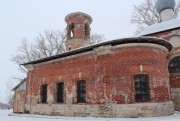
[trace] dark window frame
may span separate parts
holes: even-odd
[[[40,88],[40,102],[43,103],[47,103],[47,91],[48,85],[46,84],[42,84]]]
[[[86,81],[84,80],[78,80],[77,83],[77,103],[86,103]]]
[[[71,23],[69,27],[70,29],[70,37],[73,38],[74,36],[74,32],[75,24],[73,23]]]
[[[71,50],[71,47],[69,47],[68,50]]]
[[[56,102],[59,103],[64,103],[64,82],[58,82],[56,85]]]
[[[135,98],[136,102],[146,102],[150,101],[150,95],[149,80],[149,75],[147,74],[138,74],[134,75],[134,82],[135,94]]]
[[[90,34],[90,27],[88,23],[85,23],[85,38],[89,38],[88,37]]]
[[[169,62],[168,68],[169,70],[169,73],[180,73],[180,56],[178,56],[174,58]]]

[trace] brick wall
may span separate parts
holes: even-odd
[[[171,91],[172,99],[175,105],[175,109],[179,111],[180,111],[180,74],[178,73],[171,73],[170,76],[170,83]],[[157,38],[162,38],[170,42],[171,41],[169,41],[172,36],[174,35],[178,36],[176,35],[180,35],[180,29],[178,28],[176,29],[174,29],[166,31],[153,34],[147,36],[159,37]],[[180,56],[180,47],[178,45],[180,44],[178,43],[175,44],[176,47],[174,47],[169,56],[169,62],[175,57]],[[179,43],[180,41],[180,36],[179,38]]]
[[[40,86],[43,84],[48,84],[48,103],[51,104],[56,103],[54,99],[55,90],[56,82],[63,81],[65,85],[65,104],[77,104],[76,84],[78,80],[86,80],[86,92],[87,104],[105,104],[110,102],[114,104],[129,104],[136,103],[135,100],[134,75],[141,73],[149,74],[149,78],[150,96],[151,100],[148,102],[169,102],[170,100],[169,78],[167,57],[168,51],[163,47],[159,45],[149,44],[125,44],[127,45],[122,45],[106,47],[89,52],[68,57],[50,62],[34,65],[34,69],[30,70],[28,74],[27,92],[26,99],[26,104],[31,104],[35,105],[39,104],[40,98]],[[142,69],[140,73],[140,65],[142,65]]]
[[[79,48],[90,44],[90,32],[91,30],[90,25],[92,21],[92,18],[88,15],[84,13],[78,12],[74,13],[72,13],[66,16],[65,18],[66,24],[67,22],[67,26],[66,28],[67,34],[66,49],[69,50]]]
[[[69,25],[72,23],[74,23],[74,37],[72,38],[76,39],[83,38],[85,37],[85,24],[88,23],[90,25],[92,21],[92,19],[89,15],[82,13],[71,13],[73,14],[69,14],[65,19],[67,24],[67,29],[66,27],[67,33],[67,39],[70,39],[71,38],[70,35],[70,30]],[[90,38],[90,33],[87,37]],[[90,28],[89,29],[90,31]]]

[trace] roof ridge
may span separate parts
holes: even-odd
[[[178,28],[180,27],[180,18],[176,18],[178,19],[169,20],[171,21],[166,21],[161,23],[157,23],[147,27],[139,34],[136,36],[142,36],[156,33],[169,30],[173,29]]]

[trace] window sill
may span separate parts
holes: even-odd
[[[37,103],[40,104],[49,104],[47,103]]]
[[[86,105],[88,103],[86,102],[82,103],[73,103],[75,104],[82,105]]]
[[[64,103],[59,103],[57,102],[52,104],[60,104],[58,105],[62,104],[66,104]]]

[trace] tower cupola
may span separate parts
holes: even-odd
[[[157,0],[155,6],[155,7],[157,11],[160,15],[161,16],[161,20],[162,22],[167,21],[173,19],[173,15],[176,2],[174,1],[176,0]]]
[[[73,49],[74,49],[85,46],[90,44],[90,32],[91,30],[90,25],[92,22],[92,18],[88,14],[80,12],[77,12],[69,14],[65,17],[66,24],[67,22],[67,27],[66,29],[67,33],[66,37],[67,37],[66,45],[66,49],[67,51]]]

